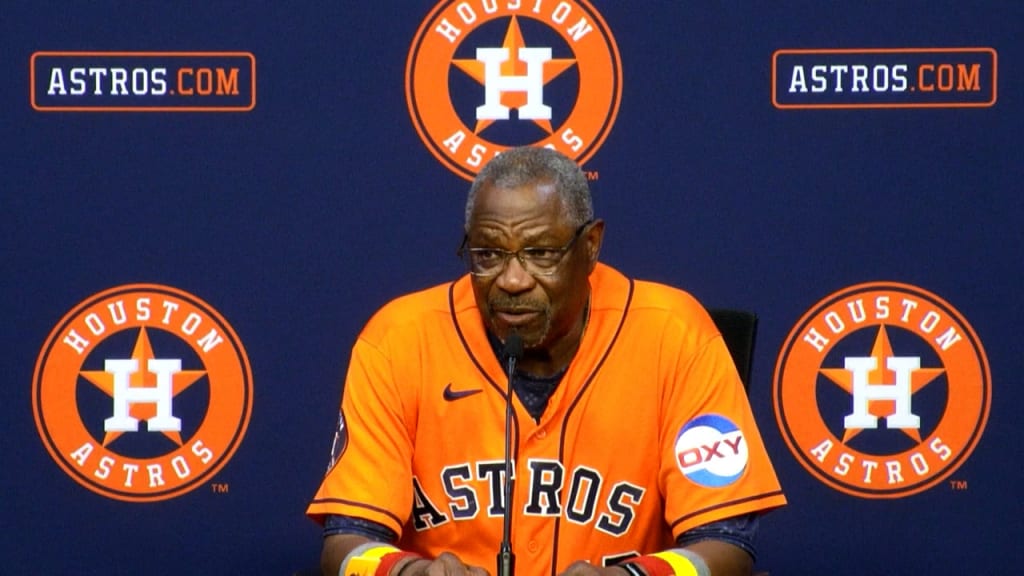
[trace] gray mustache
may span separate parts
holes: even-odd
[[[546,305],[540,302],[533,301],[515,300],[500,299],[489,302],[489,308],[493,311],[498,311],[510,313],[531,312],[542,312],[546,309]]]

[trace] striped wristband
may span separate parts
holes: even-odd
[[[663,559],[671,565],[673,572],[676,576],[710,576],[708,568],[701,557],[687,550],[677,549],[672,549],[653,554],[652,556]]]
[[[633,576],[711,576],[707,566],[699,556],[685,550],[678,550],[674,549],[637,557],[619,565]]]
[[[359,546],[354,549],[346,556],[339,569],[338,576],[387,576],[396,563],[405,558],[414,557],[419,557],[419,555],[401,550],[393,546],[375,542],[371,542]]]
[[[380,559],[379,565],[375,571],[375,576],[390,576],[390,573],[394,566],[401,560],[409,558],[417,559],[422,557],[420,555],[412,552],[403,551],[399,550],[385,555]]]

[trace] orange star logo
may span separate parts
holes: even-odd
[[[513,146],[551,147],[584,165],[604,143],[616,120],[623,90],[623,65],[610,27],[588,0],[560,0],[554,8],[542,11],[539,3],[513,2],[485,2],[483,12],[460,0],[440,0],[421,24],[410,45],[405,72],[405,96],[413,126],[425,146],[446,168],[471,181],[486,161]],[[478,104],[472,111],[469,101]]]
[[[895,372],[886,368],[886,360],[894,355],[884,324],[880,325],[871,352],[871,357],[875,358],[875,369],[869,372],[869,382],[878,385],[891,385],[895,379]],[[853,372],[844,368],[822,368],[819,372],[852,396],[853,392]],[[919,368],[911,373],[911,394],[916,393],[946,371],[941,368]],[[896,410],[894,400],[869,400],[869,413],[880,418],[894,414]],[[920,444],[921,440],[919,429],[901,428],[903,432]],[[860,433],[862,428],[846,429],[842,441],[845,443]]]
[[[131,374],[129,384],[133,388],[155,388],[155,375],[145,369],[149,360],[156,358],[149,340],[146,328],[141,327],[130,358],[136,360],[140,369]],[[114,396],[114,374],[106,371],[84,370],[79,374],[113,399]],[[181,370],[172,375],[172,396],[176,396],[207,374],[205,370]],[[133,403],[129,408],[129,415],[135,419],[145,421],[156,416],[157,408],[154,403]],[[183,443],[180,433],[173,431],[161,431],[165,436],[179,446]],[[106,446],[121,436],[122,432],[107,432],[102,442],[102,446]]]
[[[252,372],[242,343],[227,321],[209,304],[189,293],[167,285],[137,283],[116,286],[92,295],[67,312],[51,332],[40,353],[33,380],[33,417],[44,445],[59,467],[80,485],[100,495],[128,502],[152,502],[173,498],[207,484],[230,460],[244,437],[251,415],[253,391]],[[79,401],[84,395],[100,401]]]
[[[519,59],[519,50],[526,47],[516,16],[512,16],[502,47],[508,50],[509,58],[501,64],[501,72],[503,76],[524,76],[527,72],[527,63]],[[575,59],[550,59],[543,63],[543,81],[545,85],[577,63]],[[452,63],[480,84],[485,86],[485,63],[478,60],[460,59],[453,59]],[[510,91],[502,92],[500,101],[503,106],[510,108],[517,109],[527,104],[527,94],[523,91]],[[491,118],[476,121],[473,134],[479,134],[494,122]],[[534,123],[551,135],[554,131],[550,120],[534,119]]]
[[[979,337],[963,316],[949,303],[923,288],[899,282],[877,281],[847,286],[817,301],[794,325],[781,348],[773,380],[772,393],[776,419],[792,454],[809,473],[836,490],[862,498],[903,498],[941,484],[970,456],[984,430],[991,404],[991,373]],[[855,350],[871,348],[868,354],[847,353],[856,340]],[[881,417],[888,432],[871,433],[871,429],[882,428]],[[862,334],[874,339],[872,344],[861,343]],[[843,367],[834,367],[836,358]],[[889,336],[900,336],[894,343]],[[859,437],[865,442],[850,442]]]

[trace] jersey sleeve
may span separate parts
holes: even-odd
[[[322,523],[325,514],[337,514],[365,519],[387,527],[400,535],[411,505],[411,476],[412,438],[409,407],[412,403],[404,399],[395,377],[386,337],[373,344],[362,336],[354,346],[343,389],[338,434],[335,443],[332,465],[307,510],[307,515]]]
[[[666,358],[665,377],[668,382],[662,416],[662,453],[660,481],[665,499],[665,517],[674,538],[693,527],[736,515],[768,510],[786,503],[759,432],[745,392],[725,343],[705,311],[695,311],[693,321],[670,327],[662,341],[662,357]]]

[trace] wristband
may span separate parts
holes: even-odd
[[[375,576],[377,569],[380,566],[383,556],[401,551],[396,547],[375,542],[371,542],[360,546],[351,551],[342,563],[339,570],[338,576]]]
[[[695,563],[688,556],[672,550],[632,558],[621,564],[632,576],[636,576],[637,567],[641,567],[647,576],[703,576],[707,572],[702,573]]]
[[[645,555],[633,558],[622,564],[632,574],[633,570],[631,570],[634,566],[638,566],[643,569],[647,576],[674,576],[673,566],[667,561],[651,555]]]
[[[670,565],[675,576],[701,576],[698,568],[688,555],[682,554],[674,550],[665,550],[651,555],[665,561]]]
[[[412,552],[398,550],[386,554],[381,558],[377,567],[374,573],[375,576],[389,576],[392,569],[398,562],[404,559],[411,558],[417,559],[422,558],[420,555]]]

